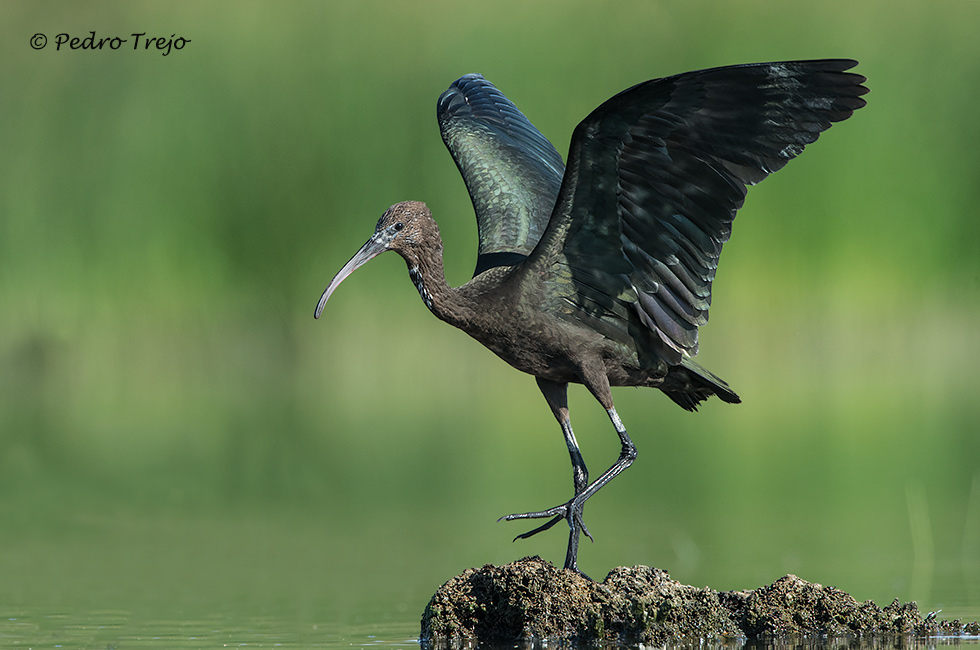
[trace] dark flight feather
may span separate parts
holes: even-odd
[[[825,130],[864,105],[864,76],[845,72],[857,63],[846,59],[727,66],[643,82],[607,100],[578,125],[572,137],[567,169],[549,225],[527,263],[572,279],[563,285],[568,303],[579,306],[571,315],[591,323],[604,318],[627,334],[620,310],[609,307],[611,301],[628,304],[641,322],[658,335],[671,365],[696,354],[698,327],[707,321],[712,285],[723,244],[729,239],[735,213],[743,205],[747,185],[755,184],[799,154]]]
[[[552,145],[504,95],[480,75],[470,74],[458,79],[440,97],[437,104],[437,116],[443,140],[455,160],[469,192],[478,222],[479,254],[475,276],[492,267],[519,263],[532,251],[550,219],[564,171],[561,156]]]

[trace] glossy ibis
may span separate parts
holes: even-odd
[[[517,369],[534,376],[561,427],[573,467],[574,497],[550,509],[505,516],[506,520],[547,518],[547,522],[517,538],[527,538],[566,519],[570,529],[565,568],[577,570],[577,552],[586,501],[633,462],[637,453],[613,404],[610,386],[654,386],[688,411],[713,394],[729,404],[741,401],[725,382],[695,363],[698,330],[707,320],[711,286],[723,244],[729,239],[732,221],[750,186],[782,167],[829,127],[865,105],[865,77],[848,72],[855,60],[814,60],[721,67],[647,81],[619,93],[595,109],[573,130],[566,167],[556,149],[500,91],[478,74],[461,77],[438,99],[437,114],[442,136],[464,178],[478,221],[479,249],[474,278],[456,289],[448,286],[443,273],[443,244],[436,224],[424,203],[409,201],[391,206],[378,221],[374,234],[329,283],[316,308],[316,318],[333,292],[350,273],[383,251],[394,250],[406,260],[409,274],[429,311],[467,333]],[[617,462],[591,482],[570,423],[566,393],[568,382],[583,383],[606,410],[622,444]]]

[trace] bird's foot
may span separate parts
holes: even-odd
[[[517,536],[514,541],[518,539],[525,539],[549,529],[562,520],[567,520],[571,528],[580,530],[592,541],[594,541],[583,520],[584,500],[579,501],[577,497],[564,504],[542,511],[512,514],[502,517],[497,521],[510,521],[528,519],[551,518],[548,522],[532,530]]]

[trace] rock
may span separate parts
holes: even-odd
[[[932,614],[923,619],[914,603],[900,604],[897,600],[883,609],[868,601],[861,604],[845,592],[788,575],[767,586],[752,591],[722,592],[679,584],[663,570],[642,566],[616,568],[599,584],[580,574],[560,569],[536,556],[509,564],[470,569],[445,583],[432,597],[422,617],[421,641],[425,648],[454,648],[479,642],[557,642],[661,645],[668,642],[760,637],[771,638],[822,635],[833,637],[902,635],[908,636],[980,634],[980,625],[935,620]]]

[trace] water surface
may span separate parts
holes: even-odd
[[[121,611],[98,611],[50,614],[20,610],[0,619],[0,648],[122,649],[127,648],[290,648],[294,647],[333,648],[371,647],[412,650],[418,648],[417,624],[408,621],[363,623],[359,625],[342,625],[331,623],[296,623],[273,617],[236,618],[232,613],[189,619],[143,619]],[[781,642],[769,642],[737,640],[696,644],[679,644],[673,647],[692,647],[726,649],[752,648],[780,650],[794,648],[849,650],[900,648],[980,647],[980,637],[938,637],[925,639],[811,639]],[[525,648],[548,647],[540,644],[527,643],[506,645],[474,644],[468,647],[491,648]]]

